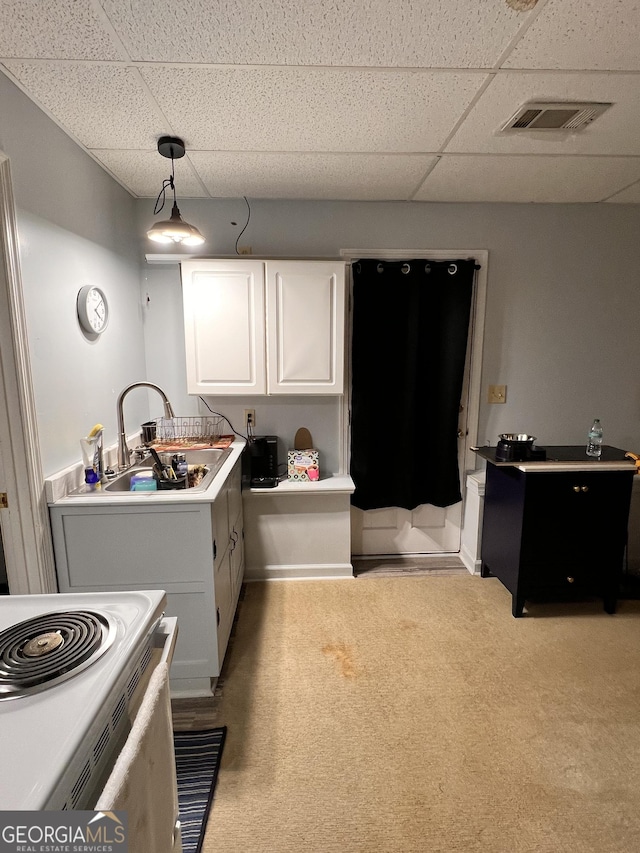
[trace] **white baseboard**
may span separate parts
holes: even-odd
[[[323,579],[353,578],[353,569],[351,562],[346,564],[282,565],[268,565],[260,567],[246,567],[244,578],[245,582],[268,580]]]
[[[481,569],[481,560],[476,558],[464,545],[461,548],[459,556],[461,560],[469,572],[473,575],[480,575]]]

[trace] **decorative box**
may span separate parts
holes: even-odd
[[[319,480],[319,454],[318,450],[312,449],[304,450],[288,450],[287,457],[287,462],[288,480],[293,481],[315,481]]]

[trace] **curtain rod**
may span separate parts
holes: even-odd
[[[400,263],[406,262],[408,260],[416,260],[413,258],[379,258],[371,256],[370,257],[358,258],[353,258],[347,262],[348,265],[352,265],[361,261],[362,260],[377,260],[389,263],[395,262]],[[481,265],[477,263],[475,258],[471,257],[464,259],[453,257],[444,259],[442,258],[436,259],[426,257],[418,259],[428,261],[435,263],[450,263],[459,260],[473,261],[475,270],[483,269]]]

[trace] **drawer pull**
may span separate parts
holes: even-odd
[[[569,576],[568,578],[567,576],[567,581],[570,583],[574,583],[575,579],[574,577]]]
[[[586,485],[584,485],[581,487],[581,491],[583,492],[587,492],[589,489],[590,488]]]
[[[573,490],[575,493],[579,493],[580,491],[580,486],[576,485],[573,486]]]

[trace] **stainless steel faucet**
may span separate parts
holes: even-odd
[[[117,457],[118,470],[122,471],[129,467],[131,451],[129,449],[126,442],[123,408],[124,399],[131,389],[141,387],[146,387],[156,390],[160,395],[163,401],[165,417],[170,418],[175,417],[173,409],[164,391],[158,386],[152,383],[146,382],[137,382],[131,384],[123,389],[119,395],[117,401],[118,452]]]

